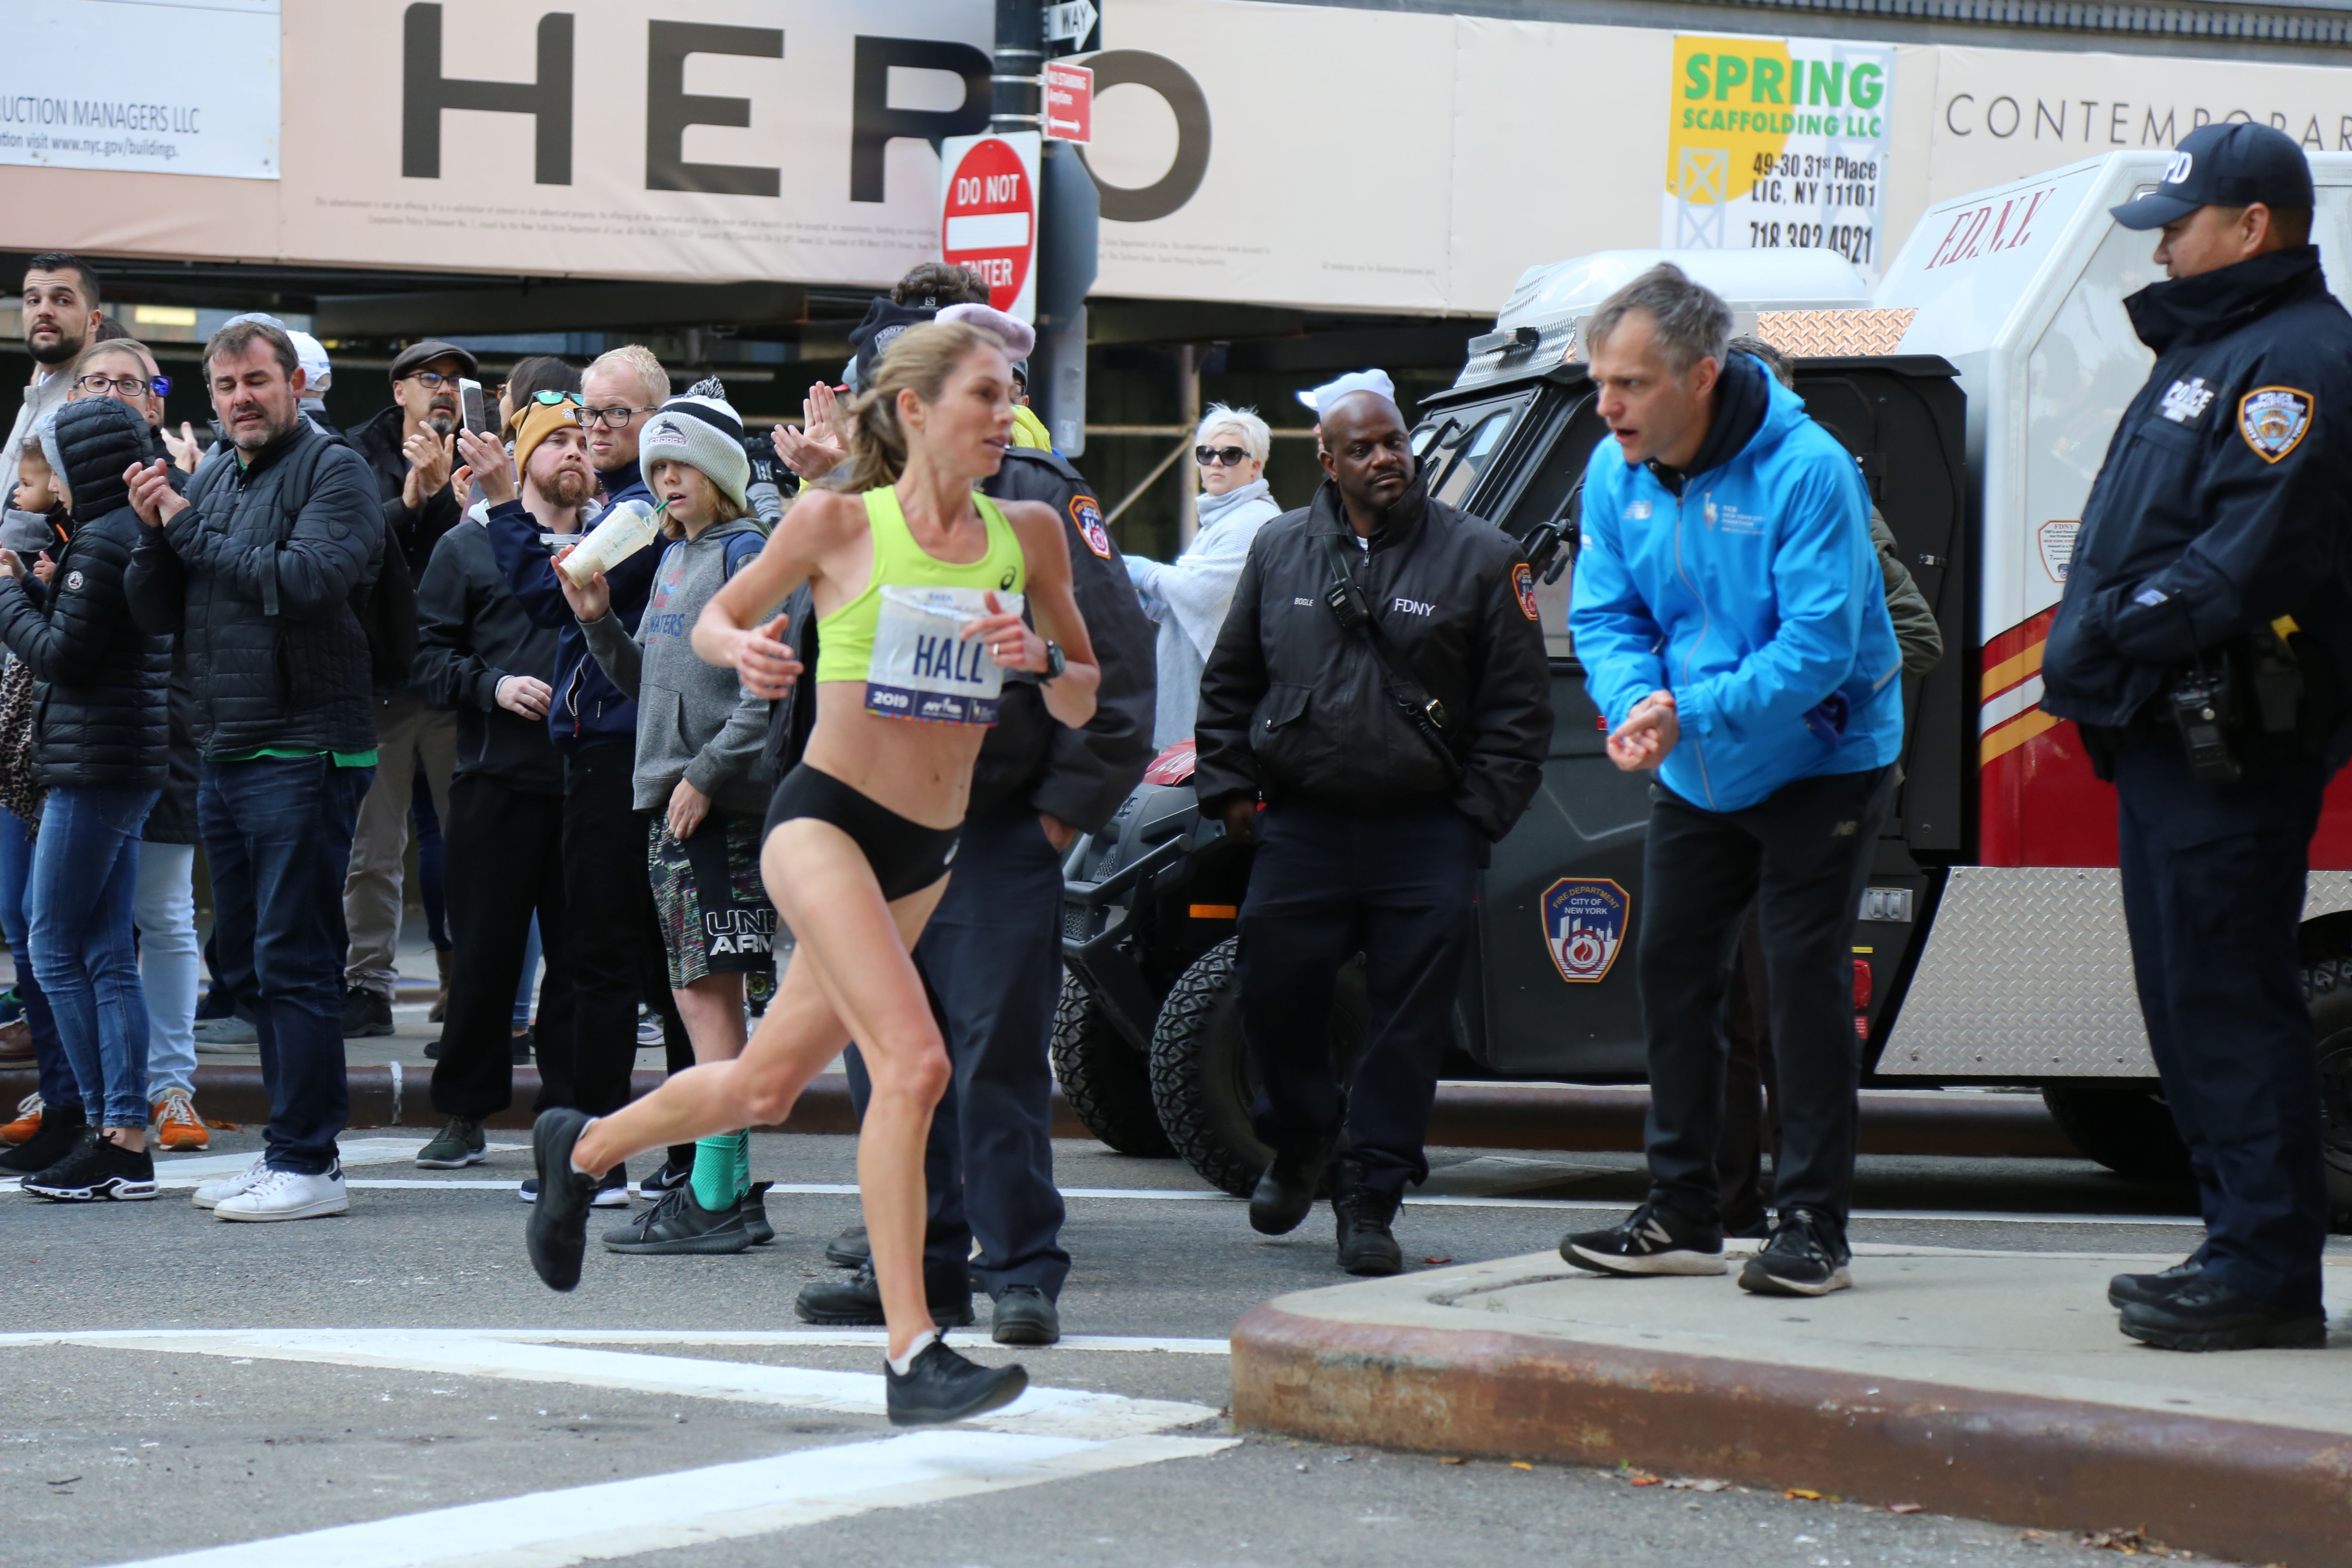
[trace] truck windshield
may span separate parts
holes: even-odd
[[[1505,438],[1530,400],[1521,397],[1504,405],[1444,416],[1422,457],[1430,479],[1430,494],[1450,505],[1464,506],[1478,480],[1503,447]]]

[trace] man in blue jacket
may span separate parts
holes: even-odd
[[[636,1010],[640,996],[663,1015],[672,1068],[693,1063],[667,989],[666,965],[646,870],[646,822],[632,804],[637,705],[613,684],[589,652],[577,619],[563,597],[538,521],[525,510],[503,508],[489,516],[488,527],[494,557],[517,601],[534,623],[558,631],[554,683],[546,721],[564,762],[563,883],[572,918],[565,932],[574,968],[572,1073],[578,1108],[595,1115],[626,1103],[636,1044]],[[638,461],[639,432],[669,395],[668,376],[648,349],[633,344],[604,354],[583,374],[581,419],[605,505],[651,498]],[[633,633],[648,599],[660,551],[648,547],[607,571],[613,613]],[[656,1193],[685,1181],[693,1146],[685,1145],[641,1188]],[[542,1051],[564,1049],[561,1041],[541,1041]]]
[[[1779,1221],[1738,1282],[1755,1293],[1817,1296],[1851,1285],[1845,1229],[1856,1149],[1858,1044],[1850,1021],[1851,931],[1889,798],[1902,735],[1900,660],[1869,532],[1869,497],[1853,460],[1754,359],[1727,352],[1732,315],[1723,301],[1669,265],[1657,266],[1602,303],[1586,331],[1592,376],[1610,433],[1589,461],[1570,627],[1619,768],[1654,771],[1637,963],[1653,1099],[1645,1142],[1652,1179],[1649,1199],[1619,1226],[1563,1237],[1561,1256],[1576,1266],[1617,1275],[1724,1273],[1714,1155],[1724,1103],[1723,999],[1738,929],[1751,901],[1759,909],[1783,1124],[1775,1180]]]

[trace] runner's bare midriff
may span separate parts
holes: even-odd
[[[862,681],[824,681],[816,687],[818,718],[803,755],[804,762],[855,789],[892,812],[930,828],[953,828],[962,822],[969,798],[974,763],[988,729],[982,725],[923,723],[866,711]]]

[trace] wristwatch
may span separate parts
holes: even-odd
[[[1066,668],[1066,657],[1059,645],[1048,639],[1045,644],[1046,667],[1040,678],[1040,684],[1049,683],[1063,675]]]

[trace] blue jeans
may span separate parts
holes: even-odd
[[[26,899],[32,965],[49,1005],[86,1110],[100,1126],[143,1130],[147,1124],[147,1008],[138,967],[132,920],[142,826],[159,796],[159,790],[61,786],[50,790],[34,849]]]
[[[34,841],[23,822],[12,813],[0,809],[0,931],[4,931],[15,958],[16,989],[25,1006],[25,1015],[35,1047],[39,1092],[46,1106],[79,1110],[80,1096],[46,997],[34,973],[28,931],[26,893],[31,868]]]
[[[202,763],[199,785],[199,822],[213,884],[215,946],[220,975],[239,1012],[255,1020],[265,1081],[272,1100],[264,1149],[269,1167],[310,1175],[335,1168],[337,1137],[348,1120],[349,1100],[341,1026],[342,974],[348,940],[342,900],[359,807],[373,781],[373,768],[340,766],[323,756]]]
[[[193,1030],[202,964],[196,931],[193,883],[194,845],[143,842],[132,915],[140,938],[141,973],[149,1005],[148,1064],[151,1101],[173,1088],[192,1094],[195,1057]]]

